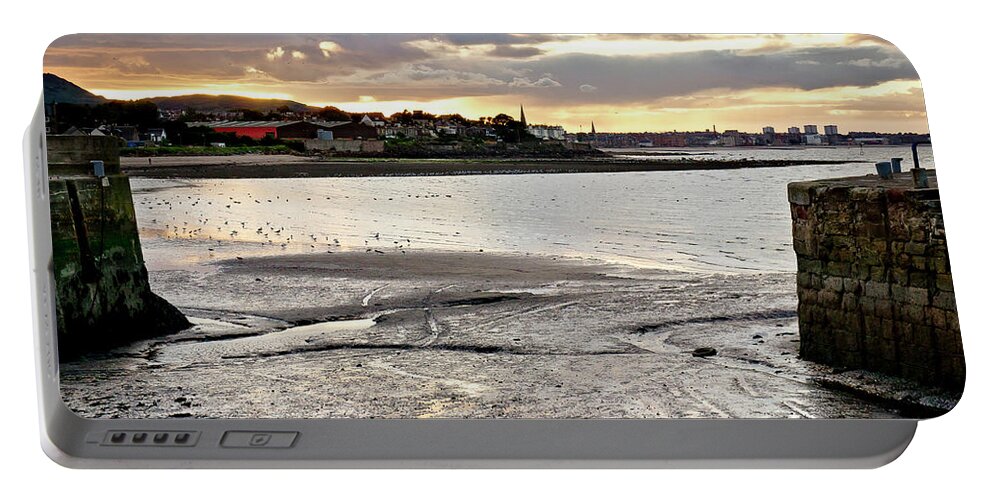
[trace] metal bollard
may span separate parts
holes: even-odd
[[[903,158],[891,158],[892,172],[894,174],[902,172],[901,165]]]
[[[883,179],[892,179],[892,167],[890,162],[878,162],[875,164],[878,175]]]

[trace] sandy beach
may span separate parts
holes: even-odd
[[[70,408],[86,417],[379,418],[552,418],[814,418],[899,416],[897,409],[825,387],[822,379],[833,375],[824,367],[799,360],[793,276],[787,273],[740,276],[705,275],[641,269],[582,260],[472,252],[381,252],[372,251],[223,260],[194,269],[152,272],[152,287],[188,314],[197,327],[187,331],[62,364],[62,391]],[[712,349],[716,354],[699,357],[700,349]]]

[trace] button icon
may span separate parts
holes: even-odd
[[[267,445],[270,441],[272,436],[268,433],[259,433],[252,435],[249,441],[250,446],[263,446]]]
[[[299,432],[266,432],[244,431],[227,431],[223,436],[221,440],[220,446],[227,448],[264,448],[268,449],[277,448],[289,448],[294,445]]]

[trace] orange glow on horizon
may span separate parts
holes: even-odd
[[[809,123],[838,125],[842,130],[872,130],[882,132],[928,132],[921,84],[913,72],[887,73],[904,56],[882,39],[855,35],[703,35],[608,35],[494,36],[479,43],[434,37],[386,43],[370,43],[333,35],[305,37],[258,35],[258,39],[179,38],[107,34],[94,43],[83,34],[75,45],[71,36],[56,42],[46,53],[44,69],[105,98],[125,100],[198,94],[289,100],[316,107],[334,106],[348,112],[381,112],[388,115],[405,110],[421,110],[438,115],[459,114],[471,120],[503,113],[516,117],[523,104],[530,124],[560,125],[574,133],[594,122],[601,132],[639,132],[717,130],[759,131],[766,125],[780,130]],[[629,63],[616,73],[592,72],[584,60],[568,67],[569,57],[588,55],[600,58],[698,53],[702,55],[798,54],[795,68],[824,68],[801,79],[770,79],[753,75],[749,85],[715,89],[741,72],[721,74],[695,91],[696,78],[688,85],[663,79],[658,87],[632,84],[625,71],[638,72]],[[840,50],[853,48],[861,51],[841,59],[808,60],[818,49]],[[812,74],[832,77],[818,80],[823,86],[808,83]],[[779,66],[781,74],[793,75],[793,66]],[[698,66],[703,77],[711,72],[711,66]]]

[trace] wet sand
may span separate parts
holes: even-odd
[[[675,418],[773,418],[898,417],[900,413],[885,404],[856,397],[820,382],[833,375],[825,367],[799,360],[794,276],[789,273],[730,275],[648,270],[584,260],[480,252],[370,251],[246,258],[209,262],[187,269],[152,271],[152,288],[188,314],[197,326],[187,331],[61,365],[63,394],[70,408],[86,417],[379,418]],[[692,352],[701,348],[714,348],[716,355],[696,358]]]
[[[656,172],[661,171],[720,170],[848,163],[841,160],[769,159],[760,160],[740,159],[733,160],[700,158],[640,159],[610,157],[591,159],[453,159],[431,160],[378,158],[358,159],[321,159],[314,157],[287,155],[237,155],[233,156],[137,157],[121,157],[121,165],[124,173],[131,176],[154,178],[270,178],[411,176],[436,175],[482,175],[544,173]]]

